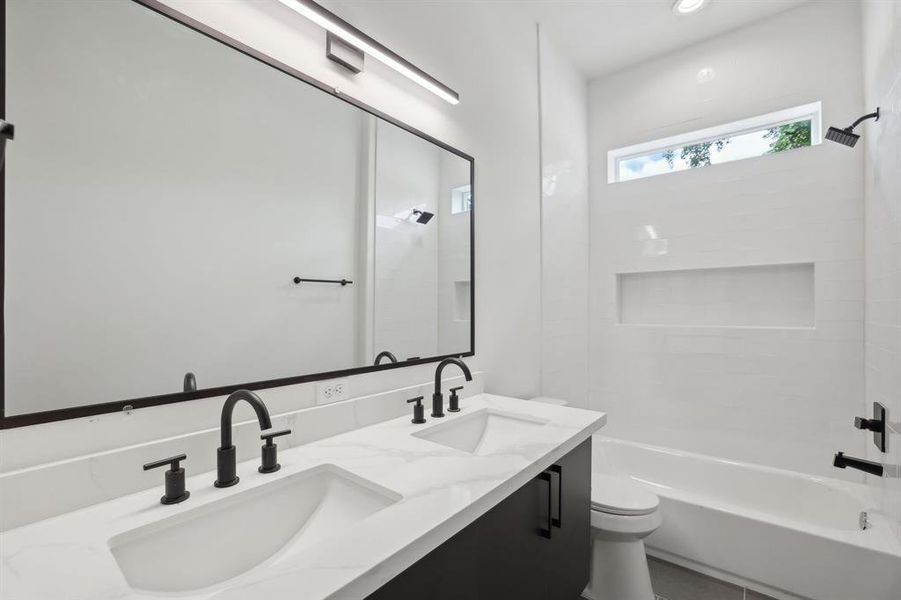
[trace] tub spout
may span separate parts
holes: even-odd
[[[876,476],[882,477],[884,472],[884,468],[882,464],[870,461],[847,456],[842,452],[838,452],[835,456],[833,466],[843,469],[849,467],[863,471]]]

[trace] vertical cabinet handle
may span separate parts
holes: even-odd
[[[552,479],[551,474],[547,471],[538,474],[538,479],[541,481],[547,482],[548,486],[547,504],[548,508],[548,520],[546,528],[538,527],[538,535],[547,539],[551,539],[552,535],[552,519],[551,515],[552,511]]]
[[[553,465],[548,469],[552,473],[557,474],[557,516],[551,518],[551,524],[558,528],[562,528],[562,486],[563,484],[562,465]]]

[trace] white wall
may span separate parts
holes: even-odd
[[[588,407],[588,343],[589,322],[588,300],[589,278],[588,129],[587,86],[584,79],[546,36],[540,33],[540,75],[542,198],[542,357],[542,395],[568,400],[573,406]]]
[[[862,112],[860,40],[857,3],[811,3],[775,17],[592,82],[589,95],[591,182],[591,408],[608,411],[610,435],[812,473],[860,478],[831,468],[832,453],[841,448],[854,455],[864,451],[864,439],[850,424],[863,405],[863,236],[862,153],[831,143],[805,149],[630,182],[607,184],[607,151],[816,101],[823,101],[824,124],[845,124]],[[618,325],[616,277],[617,273],[815,262],[815,328],[779,328]],[[653,227],[660,240],[649,246],[647,225]],[[713,79],[697,77],[703,68],[713,69]]]
[[[870,458],[897,468],[901,465],[901,3],[872,0],[863,4],[864,76],[866,112],[881,106],[881,121],[864,125],[861,143],[866,154],[865,185],[866,213],[866,414],[870,414],[870,403],[877,401],[888,407],[891,430],[889,437],[889,454],[882,454],[868,440],[867,449]],[[881,507],[893,520],[896,534],[901,538],[901,479],[868,477],[869,482],[880,491]]]

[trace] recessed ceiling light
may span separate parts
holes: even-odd
[[[702,9],[708,4],[710,0],[676,0],[673,6],[673,12],[678,15],[685,15],[692,14]]]

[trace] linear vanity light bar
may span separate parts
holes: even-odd
[[[279,0],[282,4],[298,13],[372,57],[405,76],[455,106],[460,100],[459,94],[436,79],[342,19],[321,6],[312,0]]]

